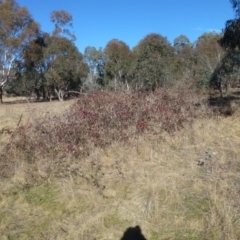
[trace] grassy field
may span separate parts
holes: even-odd
[[[15,97],[10,98],[3,98],[4,104],[0,106],[0,132],[2,133],[0,136],[0,150],[9,139],[11,135],[7,133],[13,132],[17,127],[23,125],[27,124],[31,121],[33,121],[37,118],[43,117],[47,115],[60,114],[68,110],[73,101],[64,102],[62,103],[57,101],[51,102],[42,102],[30,103],[23,97]]]
[[[86,155],[76,155],[72,152],[59,151],[55,154],[44,155],[36,149],[19,150],[14,139],[22,136],[13,137],[15,129],[29,124],[41,118],[46,119],[46,114],[61,116],[70,110],[76,101],[65,102],[6,104],[0,105],[0,129],[9,129],[11,132],[1,131],[0,138],[1,148],[4,153],[0,157],[1,169],[9,169],[9,175],[0,170],[0,240],[12,239],[64,239],[103,240],[128,239],[123,237],[124,232],[130,227],[139,226],[145,238],[149,240],[208,239],[218,239],[235,240],[240,239],[240,183],[239,179],[240,165],[240,114],[237,110],[232,116],[226,117],[214,114],[203,114],[192,121],[184,123],[184,127],[174,132],[164,131],[152,132],[156,128],[151,126],[151,130],[137,135],[129,135],[127,140],[113,141],[103,146],[92,146]],[[4,148],[12,140],[11,151]],[[35,130],[31,130],[31,134],[25,136],[31,137]],[[33,151],[30,155],[27,151]]]

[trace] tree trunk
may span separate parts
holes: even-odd
[[[2,105],[3,101],[2,98],[3,92],[3,88],[4,87],[0,86],[0,101]]]
[[[59,101],[61,101],[62,103],[64,95],[64,91],[60,89],[58,91],[55,87],[55,93],[57,94]]]
[[[42,86],[42,92],[44,101],[46,98],[46,93],[45,88],[46,87]]]

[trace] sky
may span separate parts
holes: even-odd
[[[42,30],[50,33],[54,29],[54,25],[50,20],[50,13],[55,10],[64,10],[73,15],[73,26],[72,30],[77,37],[76,44],[80,52],[84,53],[84,49],[88,46],[92,46],[98,48],[104,48],[109,41],[113,39],[117,39],[123,41],[131,48],[137,45],[141,39],[151,33],[157,33],[167,38],[170,43],[173,44],[173,40],[181,34],[186,35],[192,43],[197,40],[199,36],[206,32],[213,31],[220,32],[224,27],[226,21],[235,17],[229,0],[136,0],[16,0],[20,6],[25,6],[40,25]]]

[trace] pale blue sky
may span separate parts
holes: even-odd
[[[226,20],[234,18],[234,14],[229,0],[136,0],[17,0],[20,6],[26,6],[34,17],[36,21],[40,23],[43,31],[52,31],[54,26],[50,21],[50,13],[54,10],[65,10],[72,14],[73,18],[73,30],[77,38],[76,44],[81,52],[83,53],[86,46],[93,46],[97,48],[106,46],[107,42],[114,38],[121,40],[128,44],[131,48],[137,45],[139,41],[149,33],[158,33],[167,38],[172,43],[175,38],[182,34],[186,35],[192,42],[196,41],[199,36],[204,33],[212,30],[221,31],[224,27]]]

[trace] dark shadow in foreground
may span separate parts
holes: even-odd
[[[121,240],[147,240],[144,236],[141,231],[141,228],[138,226],[134,227],[129,227],[124,233],[123,238],[122,236]]]

